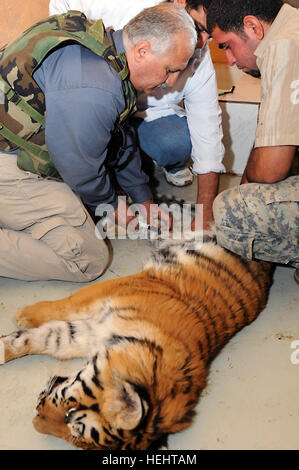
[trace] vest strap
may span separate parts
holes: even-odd
[[[1,135],[6,139],[12,142],[18,146],[19,147],[27,151],[44,160],[45,159],[49,158],[49,155],[47,151],[42,149],[40,146],[30,142],[22,138],[15,134],[2,124],[0,122],[0,135]]]
[[[19,148],[18,159],[19,168],[56,179],[59,175],[52,162],[45,143],[45,133],[40,132],[46,127],[46,119],[45,98],[43,92],[33,78],[33,74],[36,69],[50,53],[58,47],[72,43],[80,44],[104,59],[119,75],[121,80],[126,107],[119,117],[118,124],[123,123],[136,107],[136,91],[129,80],[129,72],[126,57],[123,53],[118,54],[112,36],[110,40],[105,30],[102,20],[93,23],[87,20],[85,15],[81,12],[69,11],[68,13],[47,18],[32,26],[11,44],[6,47],[0,55],[0,89],[5,98],[5,102],[0,104],[0,149],[10,152],[14,147]],[[32,97],[27,98],[27,91],[29,86],[33,88]],[[36,136],[40,137],[35,141]]]
[[[6,96],[9,101],[11,101],[15,104],[24,112],[28,115],[34,120],[45,126],[46,121],[45,117],[36,110],[30,105],[19,95],[14,91],[4,79],[0,76],[0,85]]]

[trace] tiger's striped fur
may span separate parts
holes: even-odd
[[[247,261],[219,247],[212,240],[202,244],[197,242],[179,243],[162,248],[155,252],[142,271],[134,275],[91,285],[60,301],[38,303],[23,309],[16,316],[17,325],[24,329],[1,338],[3,362],[28,354],[48,354],[62,360],[81,356],[89,358],[86,366],[74,376],[52,378],[46,390],[40,394],[34,425],[38,431],[61,437],[76,446],[87,449],[149,449],[170,433],[178,432],[191,424],[195,406],[205,385],[209,362],[223,345],[240,329],[255,319],[266,303],[271,279],[271,266],[263,262]]]

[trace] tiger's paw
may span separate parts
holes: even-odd
[[[31,344],[28,335],[25,331],[16,331],[10,334],[0,337],[0,366],[10,361],[24,356],[30,353]]]
[[[9,345],[9,337],[10,335],[6,336],[1,336],[0,339],[0,366],[15,358],[14,354]]]

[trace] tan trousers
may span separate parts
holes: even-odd
[[[108,265],[109,259],[109,251],[105,242],[96,238],[94,224],[80,200],[65,183],[46,179],[19,169],[16,163],[16,155],[0,153],[0,276],[24,280],[48,280],[52,279],[79,282],[88,282],[100,276]]]

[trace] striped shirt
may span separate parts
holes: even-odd
[[[299,145],[299,10],[286,4],[281,9],[265,36],[255,51],[257,58],[257,64],[261,73],[262,81],[262,95],[256,134],[255,147],[262,147],[286,145]]]

